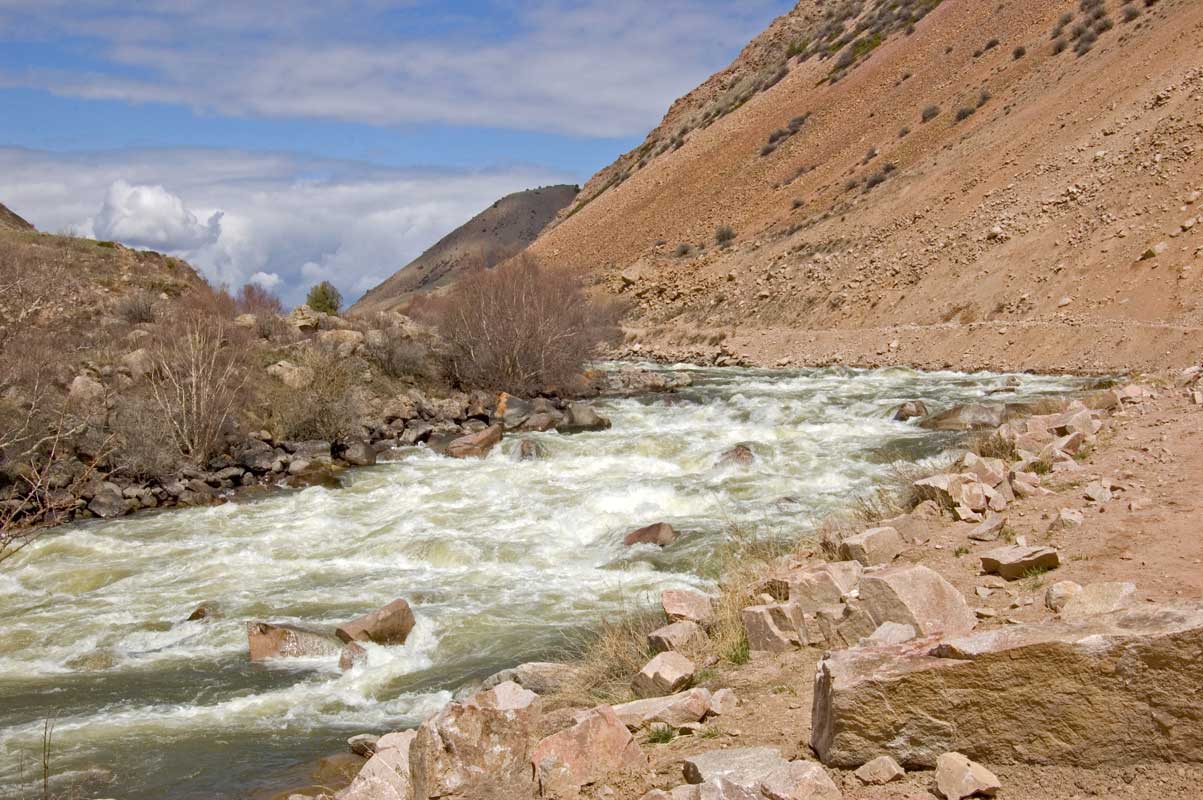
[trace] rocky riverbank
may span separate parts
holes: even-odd
[[[500,674],[408,733],[385,736],[341,800],[448,797],[747,798],[958,798],[1001,791],[1008,797],[1057,800],[1098,795],[1140,799],[1189,797],[1203,775],[1199,709],[1193,699],[1203,647],[1203,589],[1198,498],[1182,490],[1203,475],[1203,457],[1190,441],[1199,435],[1199,369],[1178,375],[1174,386],[1127,386],[1052,407],[929,415],[927,424],[960,425],[980,432],[964,456],[937,474],[907,478],[901,508],[882,505],[825,525],[791,552],[739,573],[758,575],[754,581],[729,577],[718,596],[665,591],[661,627],[649,635],[650,662],[631,677],[630,701],[563,708],[564,689],[578,680],[574,665],[526,665]],[[742,657],[719,651],[717,642],[734,616],[748,642]],[[331,796],[311,790],[281,797]]]

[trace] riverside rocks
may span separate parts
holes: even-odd
[[[537,790],[541,796],[564,796],[585,785],[597,782],[613,774],[646,766],[647,760],[631,734],[609,706],[600,706],[583,714],[574,726],[545,738],[536,745],[530,755]]]
[[[926,404],[922,401],[915,400],[905,402],[895,409],[891,417],[892,420],[905,422],[911,419],[918,418],[927,417],[930,413]]]
[[[632,681],[632,689],[638,697],[644,698],[668,695],[678,691],[691,681],[695,672],[695,666],[690,660],[676,652],[669,651],[658,654],[644,666]]]
[[[701,721],[710,714],[715,712],[713,706],[715,697],[707,689],[696,688],[681,693],[660,697],[642,699],[614,706],[613,711],[628,728],[635,730],[657,724],[665,725],[677,729]],[[718,703],[729,702],[725,694]]]
[[[485,679],[481,688],[488,690],[506,682],[512,682],[527,690],[540,695],[551,694],[572,683],[578,676],[580,670],[569,664],[550,662],[527,662],[512,668],[503,670]]]
[[[883,785],[905,777],[905,772],[895,760],[889,756],[880,756],[856,769],[854,775],[863,783],[869,785]]]
[[[683,770],[686,781],[697,786],[697,794],[681,793],[681,797],[698,798],[750,798],[754,800],[840,800],[842,794],[821,765],[811,762],[785,760],[776,747],[753,747],[712,751],[685,758]],[[671,798],[677,798],[676,789]]]
[[[1059,554],[1054,548],[1038,546],[1021,546],[1017,545],[995,549],[981,555],[980,560],[983,573],[996,574],[1007,580],[1016,580],[1034,571],[1045,571],[1057,568],[1060,563]]]
[[[657,629],[648,635],[648,644],[654,652],[659,653],[674,650],[678,651],[704,647],[709,641],[705,632],[701,626],[691,621],[679,621]]]
[[[1148,607],[1073,621],[1011,626],[941,640],[929,638],[890,647],[861,648],[828,653],[819,664],[815,680],[811,745],[825,764],[853,769],[884,753],[908,767],[932,768],[941,754],[951,751],[994,764],[1027,763],[1088,767],[1125,765],[1142,761],[1203,761],[1203,709],[1196,694],[1203,680],[1203,602],[1180,607]]]
[[[783,652],[803,644],[801,632],[803,621],[803,616],[800,607],[794,603],[752,606],[744,608],[741,613],[750,651]]]
[[[410,770],[410,755],[412,745],[417,736],[416,731],[386,734],[372,742],[371,755],[349,787],[335,795],[336,800],[413,800],[413,789]]]
[[[449,704],[419,727],[410,752],[410,767],[415,798],[437,798],[449,800],[476,800],[480,798],[518,798],[534,796],[535,784],[529,755],[540,715],[538,695],[508,682],[477,694],[465,702]]]
[[[912,626],[919,635],[926,636],[936,633],[957,634],[968,632],[976,625],[976,618],[962,594],[939,574],[924,565],[891,568],[863,577],[859,586],[861,602],[877,625],[889,622]]]
[[[368,641],[382,645],[403,645],[417,622],[406,599],[398,599],[379,609],[338,627],[335,632],[340,640],[347,643],[355,641]]]
[[[891,563],[904,549],[904,543],[897,530],[891,527],[877,527],[844,539],[840,545],[840,556],[845,560],[858,562],[866,566],[872,566]]]
[[[313,657],[338,656],[342,646],[336,639],[298,626],[283,624],[278,625],[264,622],[248,622],[247,628],[250,661],[255,662],[278,658]]]
[[[484,458],[502,439],[502,425],[493,425],[482,431],[457,438],[451,441],[446,448],[446,454],[454,458]]]
[[[945,753],[938,758],[936,769],[936,783],[939,793],[947,800],[960,800],[971,797],[993,797],[1002,786],[996,776],[983,766],[972,761],[960,753]]]
[[[664,590],[661,595],[661,604],[666,615],[671,622],[682,621],[690,621],[705,625],[714,619],[714,611],[711,598],[699,592],[692,590]]]

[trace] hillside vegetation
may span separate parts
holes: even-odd
[[[1100,371],[1185,366],[1203,355],[1198,277],[1203,270],[1199,193],[1203,188],[1203,70],[1203,5],[1185,0],[1039,2],[1021,0],[1000,4],[953,2],[801,2],[750,44],[733,64],[675,103],[645,143],[589,180],[575,203],[529,249],[534,256],[567,253],[607,292],[632,298],[639,306],[630,341],[667,356],[767,363],[902,363]]]

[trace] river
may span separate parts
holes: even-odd
[[[936,457],[955,440],[888,419],[893,406],[920,397],[935,409],[978,399],[1022,400],[1081,387],[1073,378],[878,370],[766,370],[677,368],[691,372],[695,385],[676,395],[602,400],[596,405],[614,421],[612,430],[571,436],[533,434],[548,451],[543,460],[519,462],[512,456],[516,435],[482,461],[455,461],[417,448],[399,461],[346,473],[342,487],[284,491],[250,502],[73,525],[47,535],[0,568],[0,798],[41,796],[40,752],[44,721],[54,720],[53,768],[59,788],[102,774],[109,781],[82,795],[132,800],[237,798],[258,789],[295,784],[306,761],[344,749],[347,736],[413,726],[467,682],[506,666],[552,653],[600,617],[646,602],[664,587],[709,587],[712,552],[734,526],[758,536],[794,536],[884,480],[894,462]],[[402,596],[412,602],[419,624],[404,647],[371,647],[368,664],[341,675],[334,659],[251,665],[247,660],[245,622],[254,619],[332,626]],[[635,526],[667,520],[685,534],[667,550],[622,547],[621,537]],[[739,442],[750,442],[759,457],[753,467],[715,466],[719,453]],[[202,600],[218,603],[220,617],[204,622],[183,621]]]

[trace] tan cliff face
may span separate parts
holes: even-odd
[[[1008,346],[1019,356],[1062,341],[1099,351],[1078,365],[1051,355],[1020,366],[1115,369],[1117,351],[1132,369],[1180,366],[1203,355],[1199,277],[1203,269],[1203,70],[1196,56],[1203,46],[1203,5],[1182,0],[1146,4],[1024,2],[1002,4],[944,1],[911,23],[881,22],[882,3],[863,3],[860,15],[843,17],[845,5],[800,4],[748,47],[734,64],[675,105],[649,141],[659,141],[638,160],[625,156],[586,185],[579,200],[529,248],[533,255],[586,268],[603,290],[635,299],[638,310],[633,326],[650,346],[674,346],[738,339],[753,360],[813,360],[818,351],[889,353],[934,337],[900,335],[919,325],[943,341],[953,335]],[[768,73],[759,90],[716,101],[722,87]],[[874,332],[866,341],[827,346],[831,331]],[[783,78],[768,67],[801,47]],[[734,230],[734,240],[720,246],[714,234],[723,225]],[[668,139],[717,107],[724,113]],[[951,344],[939,362],[963,363]],[[754,330],[779,347],[756,346]],[[810,52],[826,40],[829,56]]]

